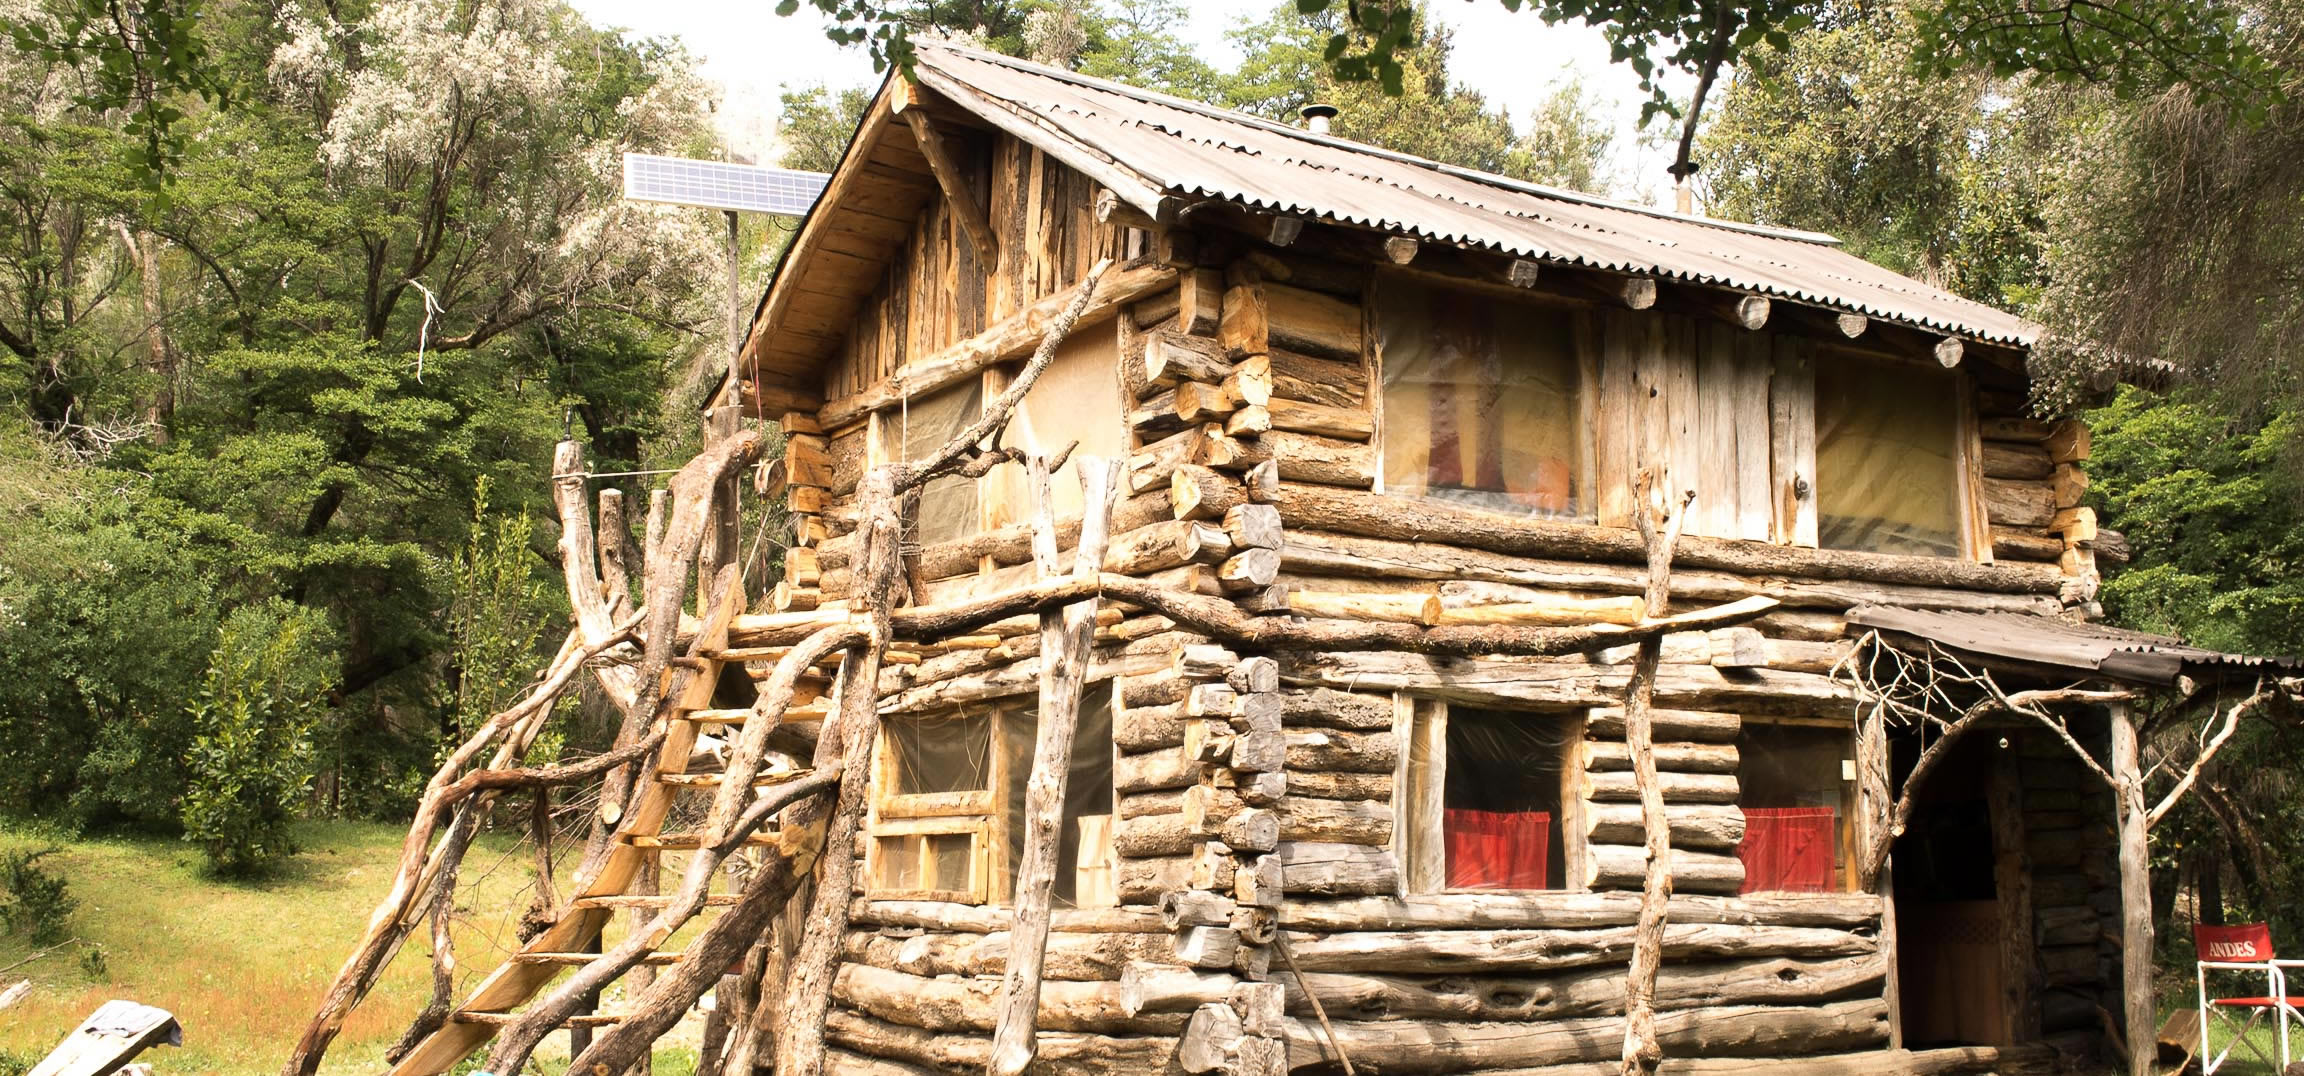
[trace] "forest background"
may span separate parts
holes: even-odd
[[[291,853],[298,818],[402,819],[443,746],[526,683],[561,632],[547,500],[551,444],[571,434],[588,446],[588,468],[642,497],[654,472],[684,462],[725,348],[718,214],[622,202],[617,177],[624,151],[715,157],[710,91],[675,44],[626,38],[551,0],[217,0],[205,7],[201,85],[153,111],[104,96],[105,55],[25,46],[0,53],[0,811],[56,831],[181,834],[221,873],[257,874]],[[2102,594],[2113,621],[2245,652],[2304,654],[2304,440],[2296,419],[2304,288],[2304,97],[2304,0],[2244,0],[2238,24],[2274,91],[2237,110],[2220,87],[2175,77],[2144,85],[1939,65],[1912,6],[1880,0],[1818,5],[1821,16],[1743,46],[1696,136],[1696,199],[1708,214],[1834,232],[1858,255],[2044,322],[2042,412],[2088,411],[2096,431],[2090,499],[2138,553]],[[1617,130],[1597,88],[1566,81],[1530,113],[1510,116],[1450,76],[1450,37],[1418,8],[1400,41],[1398,87],[1338,79],[1327,46],[1349,16],[1284,6],[1232,32],[1243,62],[1224,71],[1187,45],[1175,0],[937,0],[904,9],[914,28],[1286,121],[1313,99],[1341,105],[1338,135],[1544,183],[1603,193],[1627,189],[1631,140],[1678,132]],[[2202,910],[2304,925],[2304,802],[2293,786],[2304,743],[2294,722],[2255,722],[2158,834],[2155,882],[2165,916],[2180,885],[2200,894]],[[785,94],[782,165],[828,171],[865,103],[861,91],[817,87]],[[755,295],[789,236],[789,222],[753,220],[741,236],[747,290]],[[596,753],[611,731],[600,707],[577,703],[542,755]],[[0,21],[34,40],[74,5],[4,0]],[[2154,391],[2122,386],[2110,354],[2164,358]]]

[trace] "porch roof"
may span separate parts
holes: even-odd
[[[1917,609],[1873,604],[1852,609],[1846,618],[1852,626],[1875,629],[1896,641],[1923,640],[1967,655],[2014,661],[2066,671],[2080,677],[2097,677],[2156,686],[2174,686],[2181,676],[2199,680],[2245,679],[2266,675],[2295,675],[2304,665],[2296,658],[2232,654],[2188,645],[2178,638],[2038,615]]]

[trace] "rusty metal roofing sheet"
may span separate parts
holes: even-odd
[[[1558,263],[1745,290],[2015,346],[2030,346],[2040,329],[2029,321],[1889,271],[1845,252],[1828,236],[1686,217],[1472,171],[1296,129],[1247,115],[966,48],[936,42],[918,47],[922,79],[963,107],[1012,129],[1021,119],[1041,143],[1063,141],[1074,160],[1143,177],[1142,188],[1115,192],[1136,202],[1147,189],[1181,197],[1214,197],[1273,212],[1304,215]]]
[[[2168,686],[2180,676],[2214,679],[2269,673],[2289,675],[2304,667],[2297,659],[2229,654],[2187,645],[2177,638],[2027,614],[1923,610],[1892,606],[1862,606],[1848,612],[1849,624],[1931,641],[1959,652],[2063,668],[2077,674]]]

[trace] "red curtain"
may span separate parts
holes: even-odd
[[[1747,829],[1737,852],[1746,869],[1742,892],[1829,892],[1835,890],[1835,810],[1826,807],[1757,808],[1743,808]]]
[[[1547,888],[1549,840],[1551,817],[1549,812],[1500,812],[1447,808],[1443,811],[1446,881],[1448,889],[1511,889],[1534,890]]]

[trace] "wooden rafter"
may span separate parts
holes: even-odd
[[[973,247],[979,264],[990,265],[997,261],[998,244],[983,203],[969,186],[956,161],[924,108],[920,89],[916,84],[900,81],[896,84],[893,106],[913,132],[919,150],[925,158],[952,211]]]

